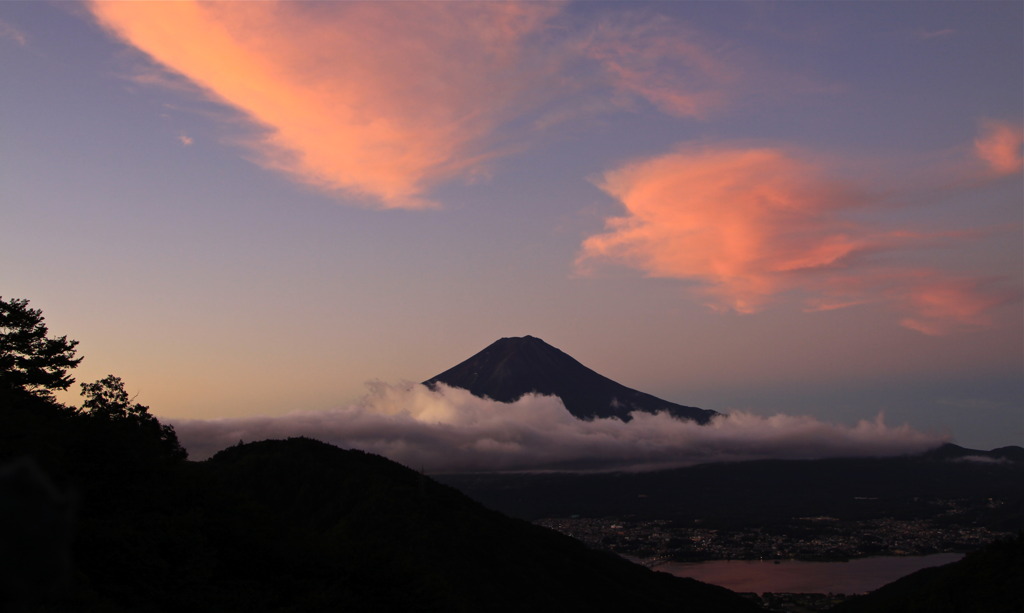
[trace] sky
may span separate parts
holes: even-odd
[[[844,442],[875,433],[859,450],[914,448],[944,440],[979,449],[1024,443],[1024,192],[1021,148],[1024,118],[1024,5],[1018,2],[723,3],[183,2],[12,2],[0,4],[0,296],[26,298],[44,313],[51,333],[79,340],[79,383],[117,373],[135,397],[197,448],[264,434],[336,432],[332,439],[388,452],[424,445],[406,459],[453,470],[444,449],[530,449],[521,427],[536,433],[546,411],[488,405],[508,418],[484,434],[466,429],[482,419],[477,401],[446,389],[425,401],[416,386],[505,336],[535,335],[617,382],[672,401],[734,415],[738,434],[705,446],[733,446],[732,456],[770,455],[795,446],[789,437],[758,453],[739,441],[776,427],[817,442],[814,453],[854,453]],[[602,424],[575,424],[572,436],[631,441],[618,451],[588,445],[564,462],[623,453],[633,444],[663,448],[653,463],[688,456],[702,436],[664,424],[609,434]],[[363,419],[388,436],[355,436],[351,420]],[[521,405],[547,407],[546,399],[526,398]]]

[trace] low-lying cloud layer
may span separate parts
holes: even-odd
[[[365,399],[347,408],[320,412],[301,412],[275,417],[175,421],[173,425],[192,459],[200,460],[239,442],[304,435],[343,447],[373,452],[425,472],[572,470],[647,470],[708,462],[772,458],[797,459],[848,456],[886,456],[920,452],[944,442],[944,437],[917,431],[908,426],[888,427],[880,416],[851,426],[828,424],[811,417],[780,415],[761,417],[739,411],[720,417],[705,427],[659,414],[636,413],[628,424],[614,419],[577,420],[556,397],[529,395],[509,405],[475,397],[465,390],[439,385],[436,391],[415,383],[396,385],[374,383]]]

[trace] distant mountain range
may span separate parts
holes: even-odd
[[[649,413],[667,412],[674,417],[691,420],[704,424],[719,413],[714,411],[673,403],[622,385],[588,368],[564,352],[533,336],[502,338],[461,363],[423,382],[427,386],[433,387],[438,383],[467,390],[479,397],[486,397],[500,402],[511,403],[530,393],[557,396],[572,415],[580,419],[607,418],[612,417],[627,421],[631,419],[630,412],[637,411]]]
[[[934,500],[969,500],[978,502],[971,515],[982,525],[1013,531],[1024,528],[1024,448],[1012,446],[986,451],[947,444],[919,455],[879,458],[839,458],[808,460],[768,460],[703,464],[689,467],[638,473],[508,473],[445,475],[437,477],[491,508],[529,520],[553,517],[633,517],[645,519],[668,519],[690,524],[697,520],[706,525],[755,526],[802,516],[824,515],[851,520],[885,517],[940,517],[946,510]],[[990,498],[1005,501],[1004,505],[989,505]]]
[[[989,450],[980,450],[965,448],[951,443],[947,443],[935,449],[925,453],[924,457],[934,459],[969,462],[1016,463],[1024,466],[1024,448],[1017,446],[1007,446]]]

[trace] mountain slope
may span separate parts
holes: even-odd
[[[202,463],[164,454],[138,429],[118,427],[39,398],[0,392],[0,540],[13,555],[0,557],[0,611],[160,612],[407,611],[529,611],[612,610],[745,612],[761,610],[726,589],[654,572],[613,555],[594,551],[572,539],[485,508],[456,491],[380,456],[342,449],[308,439],[239,444]]]
[[[651,413],[666,411],[675,417],[707,423],[717,412],[676,404],[624,386],[589,369],[567,354],[535,337],[520,337],[502,338],[463,362],[423,382],[431,387],[438,383],[465,389],[477,396],[490,398],[502,402],[512,402],[529,393],[558,396],[572,415],[582,419],[615,417],[628,422],[631,410]]]
[[[221,492],[221,508],[210,509],[212,523],[219,528],[209,536],[226,558],[216,584],[227,588],[219,597],[232,598],[243,585],[250,600],[272,609],[319,610],[345,604],[350,610],[445,611],[647,610],[756,611],[746,600],[721,588],[656,573],[611,555],[590,550],[575,540],[482,507],[455,490],[377,455],[341,449],[306,438],[241,445],[224,451],[205,463],[212,488]]]
[[[837,613],[1017,613],[1024,610],[1024,532],[1014,539],[996,542],[978,551],[970,553],[962,560],[942,566],[924,569],[886,585],[864,596],[854,598],[832,609]]]

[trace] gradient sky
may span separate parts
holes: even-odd
[[[27,298],[46,315],[51,332],[80,340],[79,382],[115,373],[162,419],[234,418],[333,409],[367,395],[366,381],[424,381],[504,336],[537,335],[609,378],[675,402],[727,412],[802,415],[846,425],[876,416],[976,448],[1024,443],[1024,374],[1022,125],[1024,109],[1024,3],[1012,2],[647,3],[17,2],[0,4],[0,296]]]

